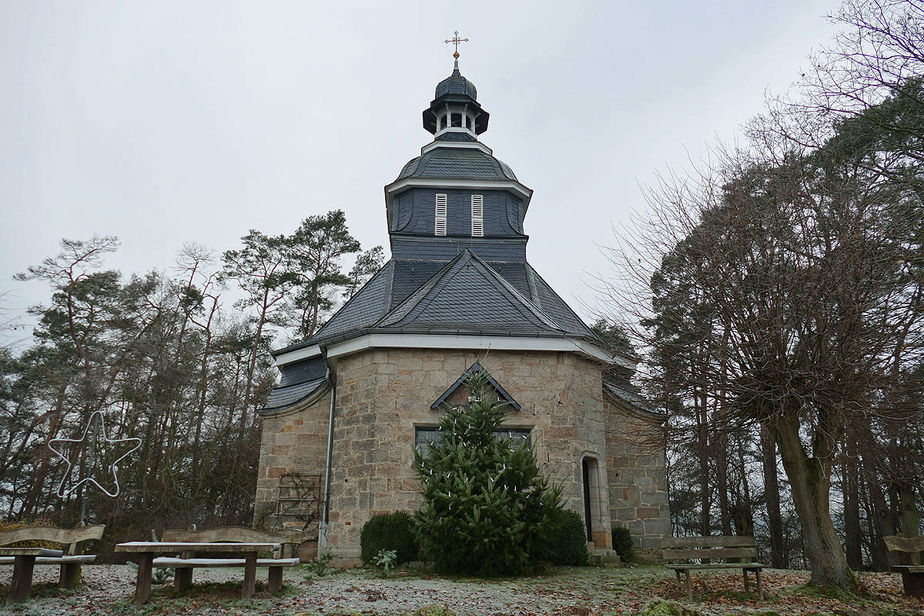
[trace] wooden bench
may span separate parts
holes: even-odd
[[[909,537],[893,536],[885,536],[883,539],[889,552],[900,563],[891,565],[892,570],[901,573],[905,595],[919,598],[924,597],[924,568],[919,553],[924,552],[924,536]]]
[[[10,564],[14,565],[14,572],[9,599],[14,602],[27,599],[30,593],[33,569],[35,565],[56,565],[60,567],[59,586],[63,588],[71,588],[79,583],[82,565],[95,562],[96,556],[91,554],[80,554],[86,541],[101,539],[105,525],[97,525],[71,529],[35,526],[0,532],[0,547],[23,542],[39,542],[60,544],[63,553],[50,550],[34,554],[16,553],[17,548],[3,548],[10,555],[0,556],[0,564],[5,565]],[[42,556],[42,553],[57,555]]]
[[[258,558],[255,564],[259,567],[268,567],[268,590],[275,595],[282,587],[283,568],[299,564],[299,558],[282,558],[286,545],[301,543],[302,533],[295,531],[277,533],[261,531],[245,527],[231,526],[199,531],[191,530],[167,529],[161,539],[165,542],[192,543],[203,543],[222,542],[245,543],[268,542],[280,544],[280,549],[275,553],[273,558]],[[245,558],[196,558],[191,551],[174,558],[160,557],[153,559],[153,568],[171,568],[175,570],[174,582],[177,592],[181,592],[191,586],[193,570],[197,568],[222,567],[245,567]]]
[[[752,570],[755,574],[759,601],[764,599],[761,572],[765,565],[753,561],[757,556],[756,544],[753,537],[725,536],[707,536],[705,537],[673,537],[664,540],[662,544],[662,554],[665,559],[672,560],[695,561],[700,562],[676,562],[665,565],[675,571],[678,583],[681,583],[681,573],[686,576],[685,587],[688,599],[692,600],[692,592],[690,576],[692,569],[742,569],[745,592],[750,592],[748,574]],[[740,562],[715,562],[716,560],[725,561],[729,559],[740,559]]]

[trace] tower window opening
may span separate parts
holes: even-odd
[[[472,128],[471,116],[466,115],[465,118],[465,128],[470,129]]]
[[[447,231],[447,194],[435,194],[435,228],[434,233],[438,236],[445,236]]]
[[[477,194],[473,194],[471,197],[471,217],[472,231],[471,233],[473,237],[483,237],[484,233],[483,212],[483,195]]]
[[[445,128],[446,126],[446,116],[442,114],[439,118],[439,122],[438,129],[441,130]]]
[[[451,127],[462,127],[462,113],[451,113]]]

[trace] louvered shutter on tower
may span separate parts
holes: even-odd
[[[472,237],[483,237],[484,233],[483,220],[483,195],[471,195],[472,227]]]
[[[436,194],[435,199],[435,235],[440,236],[445,236],[447,232],[447,194]]]

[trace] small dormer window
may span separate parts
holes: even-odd
[[[471,221],[472,229],[471,233],[473,237],[483,237],[484,233],[483,214],[483,195],[477,194],[471,195]]]
[[[436,236],[445,236],[447,232],[447,194],[435,194],[435,228],[434,232]]]

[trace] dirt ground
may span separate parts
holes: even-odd
[[[744,593],[740,571],[694,573],[694,600],[689,602],[678,588],[672,571],[659,567],[559,568],[540,576],[494,580],[450,579],[416,571],[400,570],[383,579],[371,570],[348,570],[319,577],[305,567],[289,568],[285,575],[286,588],[276,598],[265,592],[266,570],[258,570],[258,592],[252,600],[239,599],[243,571],[234,569],[196,570],[193,588],[177,597],[169,577],[155,587],[151,601],[138,609],[132,603],[136,570],[127,565],[97,565],[85,567],[83,584],[73,592],[55,589],[56,567],[36,567],[32,600],[0,608],[0,613],[42,616],[73,614],[162,615],[223,614],[300,616],[340,615],[485,616],[516,615],[599,616],[615,614],[655,616],[759,615],[772,616],[834,614],[844,616],[890,615],[924,615],[924,601],[903,597],[900,576],[881,573],[861,573],[862,594],[829,596],[806,586],[807,572],[771,570],[765,571],[766,601],[758,602],[754,593]],[[0,568],[0,594],[8,592],[12,566]]]

